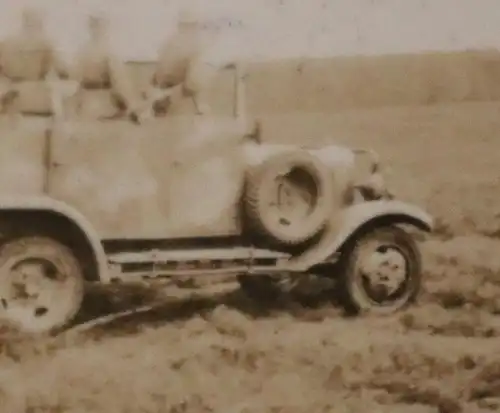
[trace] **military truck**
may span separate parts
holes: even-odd
[[[337,281],[345,307],[359,312],[392,313],[411,303],[418,294],[422,276],[422,265],[419,247],[407,225],[425,232],[432,231],[433,219],[419,207],[397,200],[386,187],[379,163],[373,152],[370,172],[361,179],[356,172],[358,160],[372,153],[333,144],[317,147],[273,143],[273,138],[264,136],[258,122],[246,120],[245,85],[238,70],[231,69],[234,73],[232,113],[225,117],[192,115],[187,110],[139,125],[123,120],[95,121],[54,114],[51,118],[11,120],[0,119],[2,134],[0,141],[0,303],[2,317],[27,332],[44,333],[55,331],[69,324],[81,308],[86,282],[106,283],[157,277],[208,277],[220,275],[236,275],[244,288],[253,276],[314,273]]]

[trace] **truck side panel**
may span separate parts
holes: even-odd
[[[0,195],[10,194],[27,195],[43,194],[45,178],[45,170],[46,131],[49,126],[47,119],[33,117],[16,121],[4,116],[0,118]]]
[[[176,116],[154,121],[139,127],[134,127],[127,121],[113,121],[103,122],[87,120],[68,124],[66,128],[57,131],[53,137],[53,161],[58,165],[51,173],[51,196],[63,201],[77,209],[91,222],[103,239],[123,239],[237,235],[240,231],[238,208],[244,177],[244,165],[240,158],[241,151],[237,139],[221,140],[218,128],[211,131],[209,126],[193,123],[193,117]],[[206,133],[212,133],[214,140],[207,139]]]

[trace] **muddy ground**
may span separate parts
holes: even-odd
[[[8,413],[75,412],[297,413],[344,412],[444,413],[500,411],[500,277],[499,232],[500,177],[499,104],[462,104],[453,105],[278,117],[265,120],[266,140],[303,141],[312,137],[319,143],[333,141],[372,147],[381,153],[384,164],[390,165],[389,182],[399,196],[429,209],[437,217],[437,233],[421,242],[425,259],[425,285],[417,306],[387,318],[345,318],[339,308],[323,300],[309,308],[288,294],[271,303],[255,303],[235,291],[212,293],[182,289],[171,291],[139,287],[121,287],[114,290],[91,289],[80,322],[130,307],[145,305],[159,295],[170,295],[170,301],[158,309],[77,330],[36,342],[18,336],[3,337],[0,359],[0,407]]]

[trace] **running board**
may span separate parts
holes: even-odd
[[[165,277],[191,277],[200,275],[204,276],[247,273],[267,273],[285,270],[290,254],[264,249],[259,249],[248,247],[235,247],[233,248],[197,248],[187,249],[153,250],[141,252],[123,252],[112,254],[108,256],[112,279],[148,278]]]

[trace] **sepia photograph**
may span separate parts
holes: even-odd
[[[0,413],[500,413],[500,268],[500,105],[500,2],[493,0],[0,0]]]

